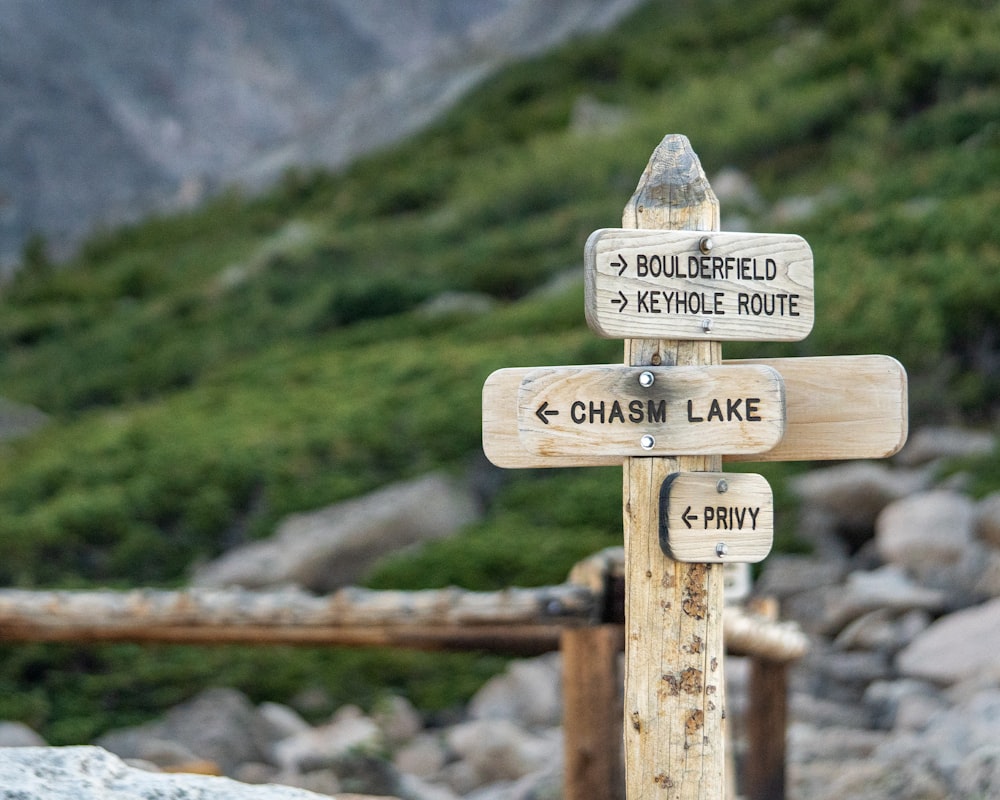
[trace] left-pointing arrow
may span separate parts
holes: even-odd
[[[546,401],[536,410],[536,415],[544,424],[548,425],[549,423],[548,416],[555,416],[559,414],[559,411],[555,409],[548,409],[548,402]]]
[[[681,515],[682,521],[686,524],[688,529],[691,529],[692,527],[690,520],[698,521],[698,516],[690,513],[693,508],[689,505],[686,509]]]

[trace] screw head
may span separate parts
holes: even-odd
[[[713,323],[710,318],[706,318],[701,321],[701,327],[704,332],[708,332],[712,329]]]
[[[728,552],[728,545],[724,542],[718,542],[715,548],[716,555],[721,558],[725,556]]]
[[[644,450],[648,450],[652,449],[655,445],[655,439],[651,434],[646,434],[641,437],[640,441],[640,445]]]
[[[729,487],[728,483],[726,479],[720,479],[717,483],[717,490],[719,494],[727,492]]]
[[[711,237],[707,236],[702,237],[699,243],[699,249],[703,254],[707,254],[711,252],[714,246],[714,243]]]
[[[647,370],[641,372],[638,377],[639,385],[645,388],[652,386],[655,381],[655,374]]]

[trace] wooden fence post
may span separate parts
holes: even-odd
[[[589,628],[565,629],[561,638],[563,686],[565,759],[563,796],[568,800],[618,800],[623,797],[624,784],[620,756],[621,705],[618,655],[621,651],[621,625],[605,624]]]
[[[671,472],[721,470],[721,457],[689,456],[674,458],[625,458],[623,487],[626,590],[626,657],[624,733],[627,800],[721,800],[725,792],[723,642],[723,569],[721,565],[676,562],[664,554],[659,543],[659,496],[661,484]],[[623,215],[623,228],[718,231],[719,205],[695,153],[685,136],[669,135],[657,146]],[[637,367],[721,364],[721,344],[714,341],[625,339],[625,363]]]

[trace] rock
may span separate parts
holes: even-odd
[[[546,728],[558,726],[562,720],[561,661],[558,652],[531,659],[512,662],[503,673],[489,680],[470,701],[468,712],[471,719],[504,719],[514,721],[520,726],[530,729]]]
[[[264,702],[259,705],[257,711],[270,726],[276,739],[282,739],[309,730],[310,726],[295,710],[285,705],[273,702]]]
[[[927,725],[931,717],[946,706],[945,700],[934,686],[926,682],[912,679],[876,681],[869,685],[863,697],[864,706],[869,709],[873,725],[877,728],[885,730],[921,730]]]
[[[826,586],[834,586],[842,583],[847,571],[847,563],[841,560],[808,556],[775,554],[770,556],[764,561],[762,574],[755,584],[755,593],[764,596],[771,596],[781,600],[802,592]]]
[[[896,463],[907,466],[916,466],[926,464],[944,458],[964,458],[972,456],[988,455],[996,445],[995,437],[991,433],[955,428],[922,428],[909,436],[903,448],[895,457]]]
[[[810,507],[829,515],[836,530],[853,551],[871,536],[879,513],[891,503],[926,488],[929,479],[925,473],[899,469],[891,470],[886,465],[863,460],[815,470],[793,480],[790,487],[800,497],[807,512]],[[808,536],[809,531],[803,531],[803,535]]]
[[[887,565],[872,571],[854,571],[848,575],[846,583],[839,586],[825,586],[811,592],[802,592],[790,598],[785,604],[785,611],[808,631],[835,636],[848,624],[871,612],[882,610],[898,615],[914,610],[938,612],[947,607],[948,595],[941,590],[926,588],[912,581],[900,566]]]
[[[479,316],[489,313],[496,306],[496,300],[491,296],[483,293],[455,291],[449,291],[440,294],[420,304],[415,310],[418,315],[431,319],[460,316],[465,317]]]
[[[25,747],[0,749],[0,796],[20,800],[184,800],[320,800],[321,796],[298,789],[280,786],[254,786],[219,777],[155,773],[129,767],[118,757],[98,747],[85,746],[58,748]]]
[[[377,724],[354,706],[345,706],[336,713],[329,723],[293,735],[278,742],[273,749],[273,759],[284,771],[292,773],[303,773],[328,767],[352,752],[374,752],[382,747],[382,734]]]
[[[260,588],[295,584],[317,592],[327,592],[358,581],[376,560],[388,553],[419,542],[450,536],[479,517],[480,509],[471,493],[443,474],[435,473],[410,481],[391,485],[363,497],[343,502],[315,512],[293,515],[281,524],[273,537],[232,550],[198,570],[193,580],[194,585],[210,587],[238,586]]]
[[[43,738],[33,730],[23,723],[10,721],[0,721],[0,748],[13,747],[40,747],[46,744]]]
[[[398,750],[393,759],[394,766],[402,773],[413,775],[427,780],[439,773],[443,768],[447,760],[447,754],[445,746],[440,736],[432,733],[423,733],[416,736],[409,742]]]
[[[765,201],[753,181],[744,171],[734,167],[724,167],[711,179],[711,186],[720,204],[720,208],[726,209],[735,206],[745,211],[759,213],[765,208]]]
[[[423,728],[423,722],[421,716],[411,702],[405,698],[397,695],[393,695],[381,701],[373,712],[373,719],[380,730],[384,739],[389,746],[397,746],[412,739],[420,733]]]
[[[571,111],[569,127],[572,132],[585,135],[614,133],[622,128],[628,119],[628,111],[623,105],[603,103],[591,94],[579,95],[575,100]]]
[[[500,781],[517,780],[541,768],[553,760],[558,759],[561,752],[561,738],[554,735],[541,736],[530,734],[506,719],[481,719],[460,724],[447,731],[448,748],[471,768],[474,779],[473,788]]]
[[[817,727],[802,723],[793,723],[789,728],[788,736],[797,761],[830,760],[842,761],[869,757],[886,739],[885,732],[837,726]]]
[[[407,800],[459,800],[459,796],[446,787],[428,782],[414,775],[402,774],[399,780],[399,794]]]
[[[919,494],[892,503],[879,515],[876,527],[876,543],[879,554],[886,561],[903,567],[922,579],[927,579],[947,565],[960,565],[971,549],[975,517],[975,505],[970,498],[957,492],[937,490]]]
[[[1000,661],[997,656],[1000,651],[1000,599],[995,599],[978,606],[962,610],[939,619],[898,654],[896,661],[897,668],[905,676],[950,685],[986,673],[1000,677]]]
[[[900,615],[891,608],[882,607],[867,613],[847,625],[837,636],[833,643],[836,648],[846,650],[875,650],[890,654],[893,654],[906,645],[931,623],[931,616],[924,610],[911,610]]]
[[[243,762],[268,761],[276,732],[243,694],[234,689],[208,689],[187,702],[172,709],[160,720],[131,728],[109,732],[97,740],[97,744],[122,758],[143,760],[168,768],[203,759],[214,761],[224,775],[230,775]]]

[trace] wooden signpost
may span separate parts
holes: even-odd
[[[623,465],[623,515],[626,583],[625,784],[627,800],[718,800],[725,795],[723,641],[724,565],[759,561],[768,554],[773,536],[773,501],[767,481],[759,475],[721,472],[722,460],[813,460],[887,457],[902,448],[907,432],[906,373],[894,359],[882,355],[722,362],[721,340],[792,341],[804,338],[813,325],[813,265],[811,249],[799,236],[719,232],[719,204],[686,137],[667,135],[656,149],[623,213],[622,228],[594,231],[585,248],[585,312],[588,323],[599,336],[625,339],[625,364],[501,369],[488,377],[483,388],[483,448],[492,463],[507,468]],[[616,796],[615,786],[593,786],[592,796]],[[595,639],[593,652],[608,655],[607,641]]]

